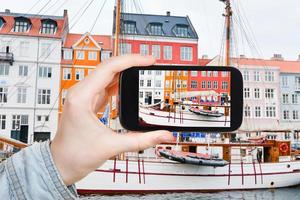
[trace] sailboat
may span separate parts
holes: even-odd
[[[118,156],[106,162],[99,168],[82,180],[76,184],[79,194],[91,194],[95,193],[108,194],[141,193],[189,192],[200,192],[215,191],[256,189],[288,187],[300,184],[300,162],[291,151],[291,146],[290,141],[268,140],[267,139],[241,142],[241,141],[233,143],[229,141],[228,134],[223,137],[210,144],[210,141],[204,142],[180,141],[162,144],[156,146],[141,152],[129,152],[122,156]],[[230,66],[230,32],[232,11],[230,0],[221,0],[225,3],[226,35],[226,66]],[[224,163],[213,166],[212,163],[199,165],[199,162],[207,161],[213,155]],[[122,1],[118,0],[116,7],[117,14],[116,21],[120,20],[121,2]],[[158,111],[150,106],[144,106],[145,110],[152,110],[151,116],[163,111]],[[197,111],[189,104],[193,103],[185,103],[190,106],[190,110]]]

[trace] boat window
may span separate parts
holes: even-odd
[[[166,149],[168,150],[172,150],[172,147],[171,146],[167,146]]]

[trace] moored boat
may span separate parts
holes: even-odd
[[[189,110],[190,111],[196,114],[205,116],[210,117],[220,117],[224,115],[225,114],[221,113],[217,110],[212,110],[200,109],[197,107],[190,107]]]
[[[182,163],[195,165],[210,166],[215,167],[219,167],[224,166],[228,164],[228,162],[222,159],[217,158],[203,154],[191,153],[186,153],[177,151],[165,150],[160,150],[159,153],[161,156],[167,159],[176,161]]]

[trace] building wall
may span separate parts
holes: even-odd
[[[0,87],[8,87],[8,102],[0,105],[1,106],[0,113],[6,115],[6,129],[0,131],[10,138],[12,127],[12,115],[28,115],[28,141],[29,143],[33,142],[33,131],[44,132],[51,132],[51,138],[54,137],[57,127],[58,101],[57,101],[59,93],[60,62],[61,54],[61,39],[35,37],[16,35],[18,36],[0,35],[2,41],[1,45],[2,53],[8,43],[10,43],[10,50],[14,55],[14,60],[13,65],[9,67],[9,76],[0,76]],[[37,103],[38,89],[51,89],[50,104],[41,105]],[[26,96],[26,103],[17,103],[17,87],[23,87],[27,89]],[[51,67],[51,77],[39,77],[39,67]],[[27,76],[19,76],[19,66],[21,65],[28,66],[28,72]],[[37,121],[38,114],[44,116],[49,115],[49,121],[46,122],[42,121]],[[21,42],[28,42],[28,49],[21,50],[20,45]],[[45,48],[46,44],[51,46]]]
[[[297,86],[295,81],[297,76],[298,77],[300,78],[300,72],[298,73],[281,73],[280,76],[280,85],[281,89],[280,98],[281,105],[280,122],[283,128],[290,129],[294,130],[288,137],[287,139],[295,140],[299,140],[300,139],[298,136],[300,128],[300,92]],[[292,95],[296,95],[296,100],[292,101]],[[285,98],[285,101],[284,99],[283,95],[287,95],[287,102]],[[293,117],[293,112],[294,112],[298,113],[294,116]],[[295,130],[298,130],[298,132],[296,131]]]
[[[277,130],[281,129],[279,122],[280,118],[280,100],[279,95],[280,97],[279,72],[279,67],[267,66],[268,67],[259,66],[255,66],[245,65],[243,66],[239,66],[242,73],[244,77],[244,117],[243,123],[240,129],[243,130]],[[266,114],[266,107],[270,106],[275,107],[275,116],[269,117]],[[274,89],[274,93],[273,98],[269,99],[265,97],[265,89]],[[274,81],[265,81],[265,73],[270,72],[274,72]],[[261,107],[261,116],[259,117],[255,116],[255,107]],[[260,97],[255,99],[254,89],[259,87],[260,93]],[[246,105],[250,107],[250,116],[245,116],[245,109]],[[255,71],[259,73],[260,77],[259,81],[254,81],[254,75]],[[250,96],[248,98],[245,94],[245,88],[249,88],[250,92]],[[249,73],[249,80],[245,78],[245,73]]]

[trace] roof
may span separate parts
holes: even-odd
[[[163,15],[143,14],[129,13],[122,13],[122,20],[125,21],[134,21],[136,24],[137,33],[133,35],[150,35],[148,31],[147,30],[147,26],[151,23],[161,23],[164,34],[163,36],[166,37],[176,37],[175,32],[174,34],[173,28],[177,25],[184,25],[188,26],[188,31],[189,37],[187,38],[198,39],[198,36],[188,16],[182,17],[184,16],[181,16]]]
[[[234,58],[233,61],[234,62],[238,63],[240,65],[244,65],[263,66],[270,66],[279,67],[281,73],[300,73],[300,61],[296,61],[278,60],[272,60],[274,59],[269,60],[265,59],[247,58]]]
[[[202,66],[206,66],[212,59],[208,59],[204,58],[206,59],[201,58],[203,59],[198,59],[198,65]]]
[[[30,36],[41,37],[62,38],[64,34],[64,32],[68,31],[68,20],[67,13],[68,12],[64,11],[64,15],[62,16],[43,15],[31,14],[11,13],[9,12],[0,12],[0,17],[1,17],[5,20],[5,24],[3,26],[0,30],[0,34],[9,35],[19,35]],[[10,31],[13,29],[16,17],[24,17],[29,19],[31,23],[31,26],[28,32],[16,32]],[[54,35],[50,34],[40,34],[41,25],[41,21],[45,19],[50,19],[54,20],[57,24],[57,30],[55,34]]]
[[[112,50],[112,40],[110,35],[91,35],[92,38],[105,50]],[[70,33],[66,35],[68,36],[67,37],[65,43],[63,46],[65,48],[70,48],[77,42],[81,39],[84,34]]]

